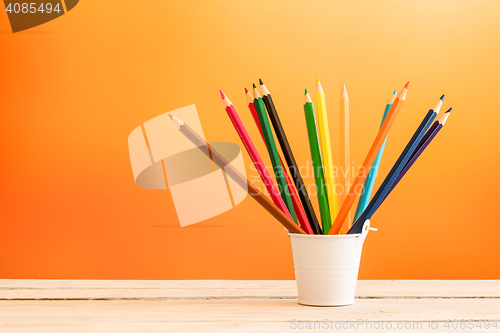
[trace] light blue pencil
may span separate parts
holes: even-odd
[[[387,137],[386,137],[374,162],[365,181],[364,185],[364,189],[362,194],[359,200],[355,215],[353,221],[356,221],[366,208],[368,205],[370,200],[374,185],[377,175],[381,160],[387,140]],[[382,125],[396,97],[396,89],[388,104],[386,105],[381,124]]]

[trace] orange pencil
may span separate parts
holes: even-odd
[[[329,233],[330,235],[334,235],[338,234],[349,213],[351,208],[355,201],[362,191],[364,181],[368,175],[370,166],[372,165],[383,143],[395,120],[406,97],[409,82],[408,81],[394,101],[392,106],[387,115],[360,169],[355,180],[352,184],[350,189],[342,205]]]

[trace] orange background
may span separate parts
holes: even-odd
[[[250,1],[109,1],[85,0],[63,17],[25,32],[11,34],[6,13],[0,13],[0,113],[0,181],[1,187],[0,278],[145,279],[294,279],[289,240],[283,228],[249,197],[229,212],[193,226],[180,228],[169,191],[140,189],[133,181],[126,138],[135,127],[158,115],[189,104],[196,104],[208,140],[240,142],[222,106],[218,90],[222,88],[234,103],[263,157],[267,157],[245,102],[243,90],[261,77],[272,93],[298,162],[304,165],[310,158],[302,105],[304,88],[314,89],[315,77],[320,76],[325,91],[334,141],[338,139],[338,100],[343,82],[347,86],[351,108],[351,140],[354,165],[360,165],[378,129],[383,110],[391,92],[411,80],[408,98],[392,130],[381,165],[381,175],[385,176],[431,105],[444,93],[446,97],[443,108],[455,108],[446,126],[371,221],[380,230],[370,234],[365,245],[360,272],[360,279],[500,279],[498,260],[500,228],[498,212],[500,141],[497,80],[500,76],[500,3],[496,1]]]

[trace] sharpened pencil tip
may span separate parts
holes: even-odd
[[[253,88],[256,88],[256,86],[257,85],[253,84]]]
[[[248,92],[247,88],[243,88],[245,89],[245,93],[249,93]]]
[[[171,118],[178,130],[180,130],[180,126],[185,124],[184,123],[184,122],[171,114],[169,114],[170,119]]]
[[[397,90],[395,90],[393,94],[395,96],[397,96]]]
[[[262,85],[263,85],[263,83],[261,79],[259,79],[259,84]]]
[[[440,101],[443,101],[445,96],[444,94],[443,94],[440,99],[442,100]]]
[[[450,109],[445,112],[446,113],[450,113],[452,109],[451,107]]]
[[[319,82],[319,78],[317,76],[316,81],[317,84]]]
[[[405,85],[404,88],[408,89],[409,84],[409,80]]]
[[[349,100],[346,87],[344,83],[342,89],[340,96],[341,99],[345,100]]]
[[[223,90],[220,90],[221,98],[223,99],[227,98],[226,97],[222,91]]]
[[[305,91],[305,95],[308,94],[308,90],[306,88]]]

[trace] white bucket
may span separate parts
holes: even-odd
[[[298,292],[298,302],[303,305],[324,306],[340,306],[353,304],[363,243],[370,228],[370,221],[366,219],[361,234],[333,235],[308,235],[289,233],[290,237]]]

